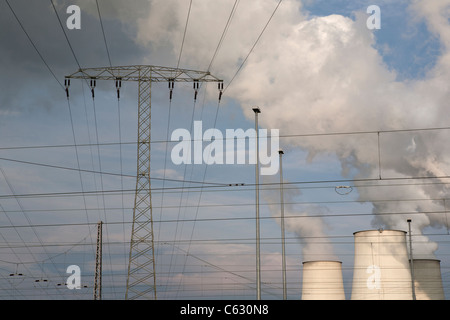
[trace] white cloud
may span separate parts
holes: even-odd
[[[212,2],[207,1],[195,3],[192,7],[182,55],[181,67],[194,68],[202,70],[207,68],[212,58],[232,9],[234,1],[221,0]],[[261,31],[277,4],[277,1],[269,0],[262,1],[240,1],[238,7],[228,30],[213,70],[221,76],[230,78],[236,69],[239,60],[243,59]],[[150,8],[148,16],[138,20],[138,30],[136,41],[142,45],[162,47],[169,45],[171,52],[170,61],[176,61],[180,52],[189,6],[188,1],[181,5],[179,1],[173,0],[168,1],[155,0],[150,2]],[[278,19],[275,34],[281,34],[287,32],[290,25],[304,19],[300,11],[300,2],[289,0],[284,2],[280,9],[282,19]]]
[[[258,104],[263,111],[259,123],[268,128],[280,128],[282,135],[305,133],[319,133],[436,127],[450,123],[446,107],[450,57],[447,52],[450,44],[450,34],[448,30],[448,1],[414,1],[411,7],[418,17],[425,19],[431,31],[438,35],[445,49],[437,65],[425,79],[399,81],[395,72],[386,66],[380,53],[375,48],[375,36],[366,26],[367,14],[355,12],[356,20],[339,15],[309,18],[301,12],[301,2],[285,0],[252,54],[226,94],[239,102],[250,120],[252,116],[249,106]],[[257,2],[241,2],[218,59],[213,69],[226,79],[230,79],[239,64],[245,57],[277,3],[269,0]],[[383,171],[412,176],[421,176],[425,174],[444,175],[449,174],[447,132],[434,133],[430,143],[416,141],[416,152],[412,155],[405,152],[411,141],[397,136],[389,146],[394,152],[383,154]],[[225,22],[213,19],[231,10],[232,2],[205,2],[192,8],[195,12],[190,22],[182,58],[186,64],[198,67],[205,67],[214,50]],[[293,139],[289,142],[313,152],[335,153],[342,162],[344,168],[350,165],[360,170],[360,177],[375,177],[378,169],[377,137],[356,135],[352,137],[315,140]],[[144,44],[170,44],[175,58],[179,52],[187,11],[187,6],[177,7],[172,1],[162,6],[157,0],[151,4],[150,16],[139,21],[138,41]],[[427,197],[437,191],[415,187],[414,191]],[[370,199],[370,195],[361,191],[361,197]],[[395,225],[390,220],[386,224]],[[170,14],[173,19],[166,19]]]

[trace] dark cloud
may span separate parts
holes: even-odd
[[[96,6],[92,8],[93,1],[76,1],[81,9],[81,30],[69,30],[66,26],[66,21],[70,15],[66,13],[67,7],[75,2],[55,2],[58,14],[73,50],[73,53],[66,39],[52,5],[47,1],[24,1],[16,0],[9,2],[17,17],[33,43],[29,39],[7,4],[2,2],[0,8],[0,30],[6,31],[0,33],[0,68],[3,73],[0,82],[3,93],[0,97],[0,109],[43,108],[49,108],[54,100],[64,98],[64,92],[60,85],[64,83],[64,77],[78,70],[78,62],[82,67],[109,66],[108,57]],[[104,28],[111,60],[114,65],[139,64],[143,57],[148,55],[148,49],[134,43],[135,23],[129,18],[138,11],[138,6],[130,6],[118,5],[125,2],[116,1],[106,5],[99,0],[103,20]],[[43,61],[33,46],[39,51]]]

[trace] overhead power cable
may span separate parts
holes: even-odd
[[[416,215],[441,214],[446,214],[449,212],[443,211],[434,211],[422,212],[413,211],[409,212],[395,212],[361,213],[329,214],[317,214],[312,216],[300,215],[293,215],[285,216],[285,220],[296,219],[306,219],[339,218],[369,217],[380,216],[405,215],[412,216]],[[254,221],[256,217],[212,217],[210,218],[204,218],[198,219],[191,218],[154,220],[154,223],[169,224],[184,222],[202,222],[206,223],[211,222],[217,222],[250,221]],[[54,227],[58,228],[65,227],[88,226],[94,226],[98,223],[72,222],[74,223],[33,224],[23,225],[0,226],[0,229],[12,229],[41,228]],[[124,225],[132,224],[132,221],[111,221],[103,224],[107,225]],[[270,221],[277,218],[273,216],[261,216],[260,219]],[[422,235],[432,236],[443,235],[448,236],[448,233],[431,233]],[[335,236],[320,236],[320,238],[326,238],[333,237]],[[191,239],[185,239],[184,242],[189,242]],[[174,239],[175,242],[180,239]],[[221,206],[225,207],[228,205],[223,205]]]
[[[190,0],[183,35],[179,54],[176,68],[178,69],[180,65],[182,55],[185,41],[189,22],[191,12],[192,4],[192,0]],[[163,172],[163,187],[162,185],[163,190],[161,198],[160,217],[161,218],[163,213],[162,209],[164,205],[165,185],[166,179],[165,181],[166,176],[167,162],[168,143],[165,143],[165,152]],[[172,96],[173,88],[174,84],[169,82],[170,94],[170,98],[168,108],[168,113],[166,133],[166,140],[168,141],[170,133],[169,134],[171,120],[172,110]],[[158,239],[160,234],[160,229],[159,227],[156,236]],[[159,254],[159,250],[157,247],[155,254],[157,257]],[[158,259],[155,260],[158,261]]]
[[[197,245],[206,245],[214,243],[219,244],[252,244],[255,238],[247,237],[227,237],[225,238],[211,238],[183,239],[174,241],[162,240],[155,240],[159,245],[176,244],[174,243],[187,245],[194,243]],[[329,243],[329,239],[337,239],[332,242],[334,244],[350,245],[354,243],[353,241],[354,237],[351,235],[316,236],[306,237],[299,237],[295,235],[285,237],[290,240],[289,244],[298,244],[298,240],[315,240],[309,242],[314,244]],[[32,243],[18,244],[11,244],[11,246],[5,246],[0,244],[0,249],[19,248],[42,248],[75,247],[82,247],[91,246],[95,243],[90,242],[78,243],[73,242],[59,243],[50,242],[41,244],[36,242]],[[421,237],[442,237],[448,239],[448,233],[425,233],[418,235],[413,235],[416,238],[415,243],[429,243],[429,241],[425,239],[421,239]],[[265,244],[273,244],[278,245],[281,237],[261,237]],[[103,244],[109,247],[129,244],[129,241],[124,242],[120,241],[104,241]],[[438,239],[436,240],[432,240],[442,244],[450,244],[449,240]],[[448,253],[444,253],[444,255],[449,255]]]
[[[70,42],[64,27],[61,20],[59,16],[53,0],[50,0],[50,1],[60,25],[62,31],[65,37],[69,47],[76,62],[79,68],[80,70],[81,68],[81,66],[76,56],[73,48]]]
[[[103,37],[106,50],[109,63],[109,64],[112,68],[112,64],[109,50],[108,46],[104,29],[102,18],[99,5],[98,0],[96,0],[96,4],[99,17],[100,23],[101,28]]]
[[[34,162],[15,159],[4,158],[0,157],[0,161],[6,161],[31,165],[59,169],[73,171],[90,173],[106,175],[123,177],[136,178],[136,175],[130,175],[118,173],[108,172],[100,170],[92,170],[77,168],[67,167],[47,164]],[[200,181],[186,180],[163,178],[152,177],[149,179],[154,180],[177,182],[190,183],[197,184],[201,184],[221,186],[228,186],[229,184]]]
[[[53,260],[47,251],[44,246],[44,243],[34,227],[27,213],[25,212],[23,207],[21,203],[18,198],[14,198],[24,216],[25,217],[33,232],[33,233],[40,244],[44,249],[44,253],[49,257],[50,257],[50,261],[52,262],[53,266],[55,266]],[[8,187],[12,193],[14,195],[15,195],[15,191],[6,174],[2,168],[0,166],[0,171],[2,174]],[[46,273],[43,269],[42,272],[43,274],[47,274]],[[56,267],[55,268],[57,271]]]
[[[10,4],[8,0],[4,0],[10,9],[18,23],[30,42],[34,49],[36,51],[40,58],[54,78],[56,80],[63,90],[65,90],[65,89],[63,85],[58,79],[53,71],[40,52],[35,44],[26,30]]]
[[[279,139],[288,138],[313,137],[329,136],[352,135],[357,135],[374,134],[372,135],[387,133],[395,133],[418,132],[450,130],[450,127],[437,127],[421,128],[399,129],[380,130],[364,131],[358,131],[319,133],[280,134]],[[61,145],[47,145],[25,146],[20,146],[0,147],[0,150],[9,150],[32,149],[59,148],[69,148],[75,146],[71,144],[65,144]],[[93,143],[76,144],[79,147],[102,146],[129,145],[135,145],[138,143],[134,141],[130,141],[126,142],[115,142]],[[149,142],[152,144],[179,143],[179,141],[165,140],[153,140]],[[233,139],[241,139],[238,137],[227,138],[226,136],[221,139],[215,139],[218,141],[224,141]],[[201,140],[192,139],[183,140],[188,142],[203,141]]]
[[[239,1],[240,0],[235,0],[234,4],[231,11],[226,24],[223,31],[220,39],[212,58],[209,65],[207,69],[207,71],[211,71],[210,70],[217,55],[219,50],[221,47],[227,32],[231,23],[231,21],[237,9],[237,8]]]
[[[358,182],[394,181],[404,180],[405,181],[411,180],[438,179],[450,179],[450,176],[440,176],[436,177],[413,177],[391,178],[384,178],[380,181],[379,178],[351,180],[338,180],[316,181],[306,181],[284,182],[284,185],[292,185],[303,184],[307,185],[316,184],[349,183],[357,181]],[[0,195],[0,198],[9,198],[14,197],[19,198],[47,197],[51,197],[56,196],[56,197],[73,195],[74,196],[103,193],[108,193],[112,194],[114,193],[133,192],[134,189],[127,190],[125,189],[119,189],[117,190],[91,191],[61,192],[33,193],[25,194],[4,195]],[[215,191],[207,189],[216,189],[221,192],[231,190],[223,190],[218,188],[230,187],[235,188],[246,188],[245,191],[249,191],[248,187],[255,187],[255,184],[233,184],[223,185],[210,183],[207,186],[172,187],[158,188],[152,188],[152,192],[162,191],[167,192],[167,190],[182,191],[187,189],[196,190],[201,194],[207,191]],[[280,183],[263,183],[259,186],[275,186]],[[409,184],[398,184],[394,186],[409,186]],[[378,187],[375,185],[371,185],[369,186],[357,186],[360,187]],[[195,182],[201,184],[203,182]],[[384,185],[388,187],[392,185]],[[446,183],[438,183],[441,184],[448,184]],[[195,205],[196,208],[199,205]],[[177,181],[178,182],[184,182],[182,181]],[[334,189],[335,186],[331,187]]]
[[[279,1],[276,7],[272,13],[264,27],[253,45],[248,53],[231,79],[228,83],[224,91],[225,92],[234,80],[246,62],[258,43],[267,28],[275,14],[283,0],[279,0]]]
[[[192,0],[190,0],[188,12],[187,16],[184,30],[183,35],[180,51],[177,64],[177,69],[179,68],[183,51],[185,40],[186,37],[189,20],[192,6]]]
[[[195,231],[196,224],[195,220],[197,219],[199,212],[199,208],[202,198],[203,194],[203,190],[200,190],[199,198],[198,199],[194,222],[191,233],[190,239],[192,239]],[[213,128],[216,128],[218,118],[220,103],[221,101],[220,98],[217,104],[215,115]],[[208,167],[209,166],[205,166],[205,167],[202,180],[205,182],[206,178]],[[186,262],[187,264],[187,255],[184,262],[183,271],[184,273]],[[189,255],[191,245],[190,242],[187,251]],[[208,158],[207,162],[209,160],[210,154],[208,154]],[[179,285],[181,285],[181,281],[180,280]]]

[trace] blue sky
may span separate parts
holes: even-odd
[[[317,1],[305,2],[305,7],[309,10],[312,15],[323,16],[333,14],[338,14],[346,16],[353,17],[355,12],[365,11],[364,9],[373,4],[380,6],[382,17],[382,28],[374,32],[377,40],[375,46],[382,55],[384,62],[398,73],[399,79],[412,79],[424,77],[428,70],[433,67],[440,52],[440,44],[439,39],[428,31],[425,21],[418,21],[412,14],[409,8],[410,1],[344,1]]]
[[[255,299],[254,270],[255,214],[254,169],[253,165],[174,165],[169,157],[173,143],[164,143],[176,128],[190,129],[192,119],[203,122],[203,127],[221,129],[254,128],[252,105],[261,106],[261,128],[280,129],[280,146],[285,152],[283,162],[286,208],[292,226],[287,231],[288,293],[289,299],[301,299],[301,262],[313,258],[334,258],[342,261],[346,294],[350,297],[353,260],[353,232],[373,228],[406,228],[406,217],[428,210],[440,211],[447,197],[448,149],[444,143],[448,130],[433,131],[431,138],[420,132],[390,133],[386,131],[447,127],[445,80],[450,71],[445,64],[447,29],[430,22],[439,11],[418,14],[411,1],[283,1],[237,77],[230,81],[269,19],[278,1],[240,2],[210,72],[231,84],[219,106],[215,84],[203,85],[195,104],[191,84],[177,84],[171,103],[166,83],[152,85],[152,170],[153,178],[244,185],[240,186],[198,188],[199,183],[152,180],[152,193],[158,294],[160,299]],[[1,299],[92,299],[96,221],[104,221],[104,299],[124,299],[136,175],[137,83],[124,83],[118,103],[113,83],[98,83],[94,102],[85,83],[72,79],[69,104],[66,95],[30,43],[5,1],[0,4],[0,54],[2,94],[0,98],[0,200],[1,208],[0,291]],[[194,0],[181,56],[180,52],[189,2],[136,0],[127,4],[99,0],[107,43],[113,65],[147,64],[176,67],[179,56],[181,68],[205,70],[216,47],[235,1],[221,1],[214,7],[204,2]],[[79,69],[53,10],[46,1],[9,0],[11,6],[45,61],[60,81]],[[279,198],[279,175],[262,177],[261,212],[263,299],[281,299],[281,270],[280,226],[277,222]],[[109,66],[96,5],[90,1],[54,1],[63,23],[67,6],[75,3],[81,7],[81,30],[65,30],[81,67]],[[415,232],[437,235],[424,239],[438,244],[434,254],[441,262],[445,290],[448,298],[448,224],[442,215],[422,216]],[[65,270],[71,263],[81,266],[83,289],[73,291],[58,285],[68,279]],[[366,30],[367,6],[375,4],[381,8],[382,30]],[[331,252],[306,253],[321,242],[331,246]],[[392,213],[393,219],[374,218],[382,209]],[[301,237],[317,227],[319,240]],[[409,200],[389,208],[392,199]],[[382,142],[378,151],[376,134],[380,130]],[[100,167],[102,171],[124,175],[99,175]],[[409,179],[426,175],[439,179]],[[410,153],[413,140],[418,146]],[[421,200],[410,205],[410,199]],[[406,178],[397,182],[392,177]],[[36,279],[49,279],[44,284]],[[429,115],[420,108],[429,108]],[[418,6],[424,1],[413,1]]]

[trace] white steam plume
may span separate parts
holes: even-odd
[[[355,20],[338,15],[322,17],[308,17],[302,10],[301,1],[286,0],[282,4],[242,70],[227,91],[226,96],[236,99],[242,106],[249,119],[253,117],[249,106],[259,105],[265,114],[260,119],[261,127],[281,129],[280,135],[311,133],[378,131],[419,128],[446,127],[450,123],[448,83],[450,83],[450,30],[448,16],[450,2],[439,0],[412,0],[409,13],[416,19],[424,19],[430,29],[441,41],[442,53],[436,64],[423,79],[398,80],[396,73],[385,65],[381,55],[374,47],[376,40],[372,31],[366,28],[366,12],[357,13]],[[424,132],[380,135],[380,162],[376,135],[356,135],[323,139],[294,139],[282,141],[307,150],[311,156],[323,152],[335,154],[341,161],[344,174],[357,171],[355,178],[376,178],[381,173],[383,178],[404,177],[446,176],[450,174],[450,147],[448,143],[449,130],[439,130]],[[245,57],[278,2],[274,0],[241,1],[229,29],[221,50],[211,71],[229,80]],[[207,67],[213,54],[234,1],[203,1],[194,6],[182,58],[182,65],[203,69]],[[150,1],[149,18],[139,20],[137,41],[143,45],[170,46],[174,58],[178,54],[185,23],[187,8],[180,8],[177,1]],[[419,203],[390,201],[384,203],[374,202],[373,213],[412,212],[415,234],[421,233],[425,227],[439,225],[449,227],[443,215],[426,213],[443,209],[442,200],[448,197],[449,191],[445,184],[408,184],[407,194],[410,199],[438,199]],[[387,188],[360,188],[361,200],[405,197],[405,187],[399,195]],[[373,225],[406,230],[406,214],[385,215],[377,215]],[[436,248],[436,244],[425,240],[419,251],[430,255]],[[446,179],[436,179],[432,182],[442,182]]]
[[[295,198],[302,194],[299,189],[291,187],[283,189],[284,206],[285,228],[287,234],[293,233],[301,240],[302,248],[302,257],[303,261],[333,260],[337,260],[332,243],[327,235],[329,227],[321,217],[328,212],[327,208],[313,204],[293,205]],[[262,191],[263,198],[269,203],[269,209],[276,220],[281,226],[281,218],[280,193],[272,189]],[[266,175],[264,183],[274,179]],[[270,182],[276,185],[275,180]]]

